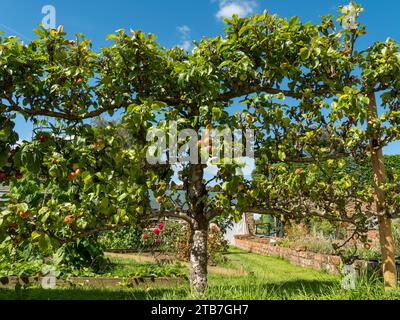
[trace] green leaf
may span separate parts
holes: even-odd
[[[307,58],[308,60],[311,54],[311,51],[309,50],[310,49],[305,47],[300,50],[300,56],[303,61],[307,60]]]
[[[41,237],[41,234],[39,232],[35,231],[33,231],[31,235],[31,238],[33,241]]]
[[[296,26],[299,24],[299,18],[298,16],[294,16],[290,19],[289,24],[291,27]]]
[[[107,40],[118,39],[119,36],[115,34],[110,34],[106,36],[105,39]]]

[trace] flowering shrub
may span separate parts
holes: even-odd
[[[169,222],[166,224],[160,223],[155,226],[150,225],[146,227],[143,231],[141,242],[143,248],[151,251],[176,252],[176,243],[177,231],[179,228],[179,224],[174,222]]]
[[[146,246],[154,246],[152,245],[160,246],[162,242],[161,240],[163,233],[162,235],[162,231],[164,228],[164,224],[160,224],[156,227],[148,226],[148,227],[144,229],[143,236],[142,235],[143,245]]]

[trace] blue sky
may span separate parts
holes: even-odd
[[[339,1],[335,0],[235,0],[198,0],[194,1],[184,0],[152,0],[140,1],[116,0],[112,1],[76,0],[63,1],[59,0],[40,1],[36,0],[0,0],[0,31],[4,31],[8,34],[18,35],[26,41],[36,38],[32,31],[43,20],[42,7],[50,4],[56,8],[56,23],[64,25],[64,30],[69,33],[82,32],[93,41],[95,48],[107,45],[105,36],[120,28],[141,29],[146,32],[154,33],[162,45],[169,47],[176,46],[189,47],[192,40],[198,40],[205,36],[211,37],[222,33],[224,26],[222,18],[232,13],[238,13],[243,16],[266,10],[287,17],[298,15],[302,21],[311,21],[318,22],[320,16],[335,12],[339,5],[348,4],[346,0]],[[400,32],[398,14],[400,10],[400,2],[396,0],[364,0],[358,2],[362,3],[365,11],[361,18],[362,22],[367,25],[368,33],[360,42],[360,47],[366,47],[376,41],[384,40],[389,36],[400,42]],[[22,138],[26,139],[30,137],[31,126],[20,119],[17,123],[17,128]],[[400,153],[400,142],[387,147],[384,153],[391,154]]]

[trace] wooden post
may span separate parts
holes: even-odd
[[[379,139],[374,132],[372,126],[378,119],[378,113],[375,93],[369,94],[370,103],[369,108],[370,114],[368,123],[372,133],[370,138],[371,160],[373,171],[374,183],[376,198],[376,207],[378,215],[381,252],[382,256],[384,281],[386,290],[390,290],[396,288],[397,284],[397,275],[392,228],[392,222],[390,217],[384,215],[385,205],[385,193],[382,187],[386,181],[386,177],[384,159],[382,148],[379,144]]]

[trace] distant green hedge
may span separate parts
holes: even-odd
[[[388,180],[391,181],[394,179],[394,175],[400,176],[400,155],[387,155],[384,157],[385,161],[385,165],[387,177]],[[356,170],[362,173],[363,180],[372,183],[373,179],[372,167],[371,163],[357,163],[350,161],[349,165],[347,166],[346,170],[351,171]]]

